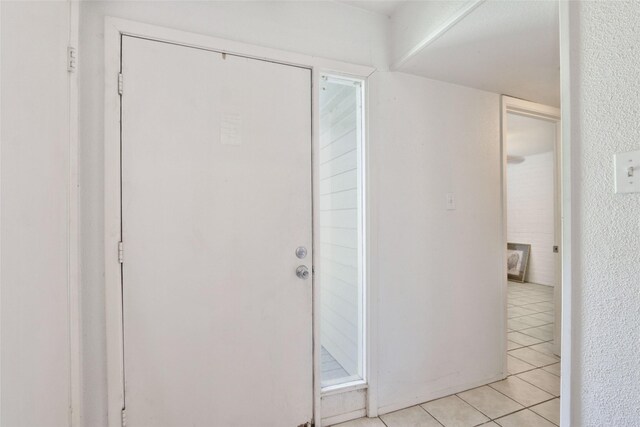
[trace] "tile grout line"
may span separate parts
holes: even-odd
[[[560,362],[559,360],[552,363],[547,364],[540,366],[533,365],[532,363],[528,362],[525,360],[514,355],[508,354],[510,356],[521,361],[533,366],[537,368],[541,368],[549,366]],[[520,349],[516,349],[514,350],[519,350],[523,348],[518,348]],[[535,351],[536,350],[530,349],[531,351]],[[539,353],[542,354],[544,353]]]
[[[454,395],[459,398],[464,402],[483,415],[489,419],[483,424],[493,421],[493,418],[491,417],[487,414],[483,412],[475,406],[471,404],[471,403],[467,401],[457,393]],[[485,385],[477,387],[461,392],[462,393],[481,388],[487,386]]]
[[[540,402],[533,404],[529,406],[526,406],[517,401],[498,390],[488,385],[490,387],[497,392],[503,395],[509,399],[519,404],[524,407],[512,412],[490,420],[495,422],[497,420],[516,413],[519,412],[529,409],[533,407],[553,400],[560,397],[554,397],[550,399],[544,400]],[[531,411],[533,412],[535,413],[535,411]],[[536,413],[538,416],[539,414]],[[551,423],[554,424],[556,423]]]
[[[559,396],[561,395],[556,396],[555,394],[541,388],[535,384],[532,383],[523,378],[517,376],[521,374],[511,375],[514,376],[515,376],[521,380],[553,396],[557,398],[561,397]],[[543,368],[539,368],[537,369],[542,369],[543,371]],[[528,372],[533,372],[531,371],[525,371]]]
[[[537,369],[541,369],[560,363],[560,360],[557,361],[553,363],[541,366],[536,366],[516,356],[509,354],[509,351],[514,351],[510,350],[507,352],[508,356],[512,357],[524,363],[526,363],[532,366],[534,366],[535,367],[531,369],[527,369],[513,374],[508,373],[507,371],[508,376],[514,375],[518,375],[523,373],[530,372]],[[529,347],[521,347],[521,348],[515,349],[514,350],[518,350],[522,348],[528,348]],[[556,377],[560,377],[550,372],[549,373],[556,376]],[[537,351],[532,349],[531,349],[533,351]],[[545,353],[540,353],[543,354]]]
[[[536,339],[540,339],[541,338],[536,337],[532,335],[528,334],[525,332],[523,331],[526,331],[530,329],[535,329],[540,327],[533,327],[531,328],[526,328],[515,332],[519,332],[523,334],[531,337]],[[544,340],[544,342],[552,341],[552,339],[550,340]]]
[[[536,412],[529,408],[529,410],[530,410],[535,413],[535,414],[548,421],[552,424],[559,427],[559,425],[555,423],[555,422]],[[551,402],[549,401],[555,400],[553,399],[552,399],[544,402],[542,402],[533,406],[538,406],[544,403]],[[560,397],[556,397],[555,399],[561,399],[560,398]],[[533,407],[532,405],[531,409]]]
[[[381,417],[382,416],[375,417],[378,419],[382,422],[382,425],[383,423],[385,427],[389,427],[384,421]]]
[[[432,417],[437,423],[444,427],[447,427],[441,422],[432,414],[425,408],[422,405],[429,402],[425,402],[421,404],[416,405],[419,407]]]
[[[555,423],[542,416],[534,411],[531,410],[532,407],[538,405],[533,405],[533,406],[520,409],[519,410],[491,420],[490,422],[494,422],[500,426],[503,424],[499,424],[498,421],[499,420],[506,417],[513,415],[519,412],[522,412],[528,410],[532,412],[536,415],[551,423],[552,425],[557,426]],[[543,402],[540,403],[545,403],[549,401],[550,400]]]
[[[544,390],[530,383],[523,379],[518,377],[521,381],[525,382],[538,389],[553,397],[550,399],[544,400],[538,403],[528,406],[530,407],[552,400],[557,397],[555,395]],[[515,401],[523,406],[525,406],[525,405],[518,402],[513,398],[509,396],[497,389],[490,385],[496,383],[492,383],[487,385],[496,391]],[[516,376],[517,377],[516,375],[511,375],[505,379],[500,381],[504,381],[507,379],[512,376]]]

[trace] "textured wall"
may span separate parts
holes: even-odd
[[[527,268],[526,281],[555,287],[556,254],[552,250],[555,241],[554,204],[554,152],[546,152],[525,157],[525,162],[507,165],[507,242],[531,244],[531,252]]]
[[[613,153],[640,149],[640,2],[571,2],[570,23],[572,103],[573,191],[574,227],[574,323],[573,372],[574,400],[572,426],[638,426],[640,422],[640,277],[640,194],[614,194],[613,169]]]

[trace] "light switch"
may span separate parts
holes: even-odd
[[[640,192],[640,150],[636,151],[623,153],[617,153],[614,160],[615,164],[615,193],[636,193]]]
[[[449,210],[455,210],[456,208],[455,194],[453,193],[446,193],[446,209]]]

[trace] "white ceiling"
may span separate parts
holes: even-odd
[[[553,151],[556,137],[556,123],[540,119],[533,118],[511,113],[507,114],[507,154],[510,156],[523,157]]]
[[[377,13],[390,17],[395,11],[405,0],[381,0],[377,1],[373,0],[338,0],[340,3],[347,4],[351,6]]]
[[[512,96],[559,107],[559,60],[558,3],[554,1],[488,1],[483,3],[443,34],[429,43],[420,51],[399,67],[400,71]]]

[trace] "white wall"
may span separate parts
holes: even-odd
[[[554,184],[554,152],[547,152],[524,157],[525,161],[521,163],[507,164],[507,242],[531,244],[531,250],[525,280],[529,282],[551,286],[555,286],[555,263],[556,255],[552,250],[555,240],[554,207],[555,203]]]
[[[319,263],[317,269],[321,292],[320,301],[321,344],[350,375],[358,375],[362,357],[360,334],[362,330],[360,279],[360,237],[359,230],[361,226],[359,201],[361,192],[359,176],[361,172],[358,123],[360,116],[357,89],[354,85],[326,82],[320,96],[320,162],[319,235]]]
[[[0,423],[3,427],[68,426],[70,417],[70,374],[68,285],[69,281],[69,212],[70,136],[69,77],[66,64],[66,53],[70,32],[69,4],[65,2],[1,2],[1,7],[1,177],[0,277],[1,307],[1,398]]]
[[[571,112],[573,241],[572,344],[572,426],[637,426],[640,418],[640,313],[640,194],[614,194],[613,153],[640,149],[640,129],[638,125],[640,106],[640,64],[638,50],[640,43],[640,2],[570,2],[570,44]]]
[[[334,2],[114,2],[92,2],[81,2],[80,8],[81,68],[79,72],[80,96],[81,228],[83,301],[84,359],[84,409],[86,425],[94,427],[106,425],[106,351],[104,299],[104,181],[103,118],[104,94],[104,16],[112,16],[264,46],[287,50],[360,64],[386,67],[386,25],[388,18]]]
[[[504,307],[501,302],[502,270],[500,155],[500,100],[498,95],[400,73],[376,72],[371,79],[372,91],[370,100],[372,129],[369,144],[372,172],[370,190],[373,198],[372,221],[377,234],[374,244],[373,280],[378,292],[378,403],[383,413],[487,382],[502,374],[504,353]],[[455,192],[457,209],[447,212],[445,204],[447,192]]]

